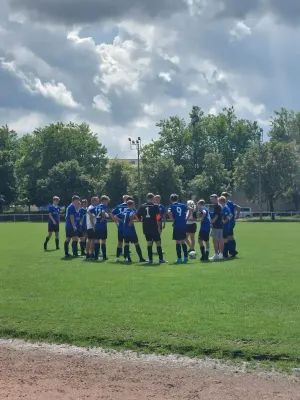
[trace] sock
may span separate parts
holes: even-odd
[[[66,242],[65,240],[64,245],[65,256],[68,256],[69,254],[69,242]]]
[[[148,246],[147,250],[148,248],[148,255],[149,261],[153,261],[153,250],[152,246]]]
[[[103,243],[102,242],[101,247],[103,258],[104,259],[108,258],[107,257],[106,250],[106,245],[107,244]]]
[[[200,249],[202,257],[205,257],[205,250],[204,246],[201,246]]]
[[[100,243],[95,243],[94,248],[95,259],[98,259],[99,258],[100,248]]]
[[[205,255],[206,259],[208,259],[210,250],[211,249],[207,248],[206,249]]]
[[[163,260],[163,253],[162,248],[163,247],[159,246],[158,245],[157,250],[159,258],[159,260]]]
[[[180,243],[176,243],[176,246],[177,258],[180,259],[182,258],[181,247]]]
[[[77,257],[78,255],[78,245],[77,241],[72,241],[72,248],[73,256]]]
[[[236,242],[234,239],[232,242],[232,249],[234,253],[236,250]]]
[[[228,242],[226,243],[224,243],[224,247],[223,256],[226,258],[228,258],[228,253],[229,249]]]
[[[129,247],[129,243],[127,246],[125,243],[124,250],[124,258],[128,260],[130,263],[131,261],[131,259],[129,251],[130,251]]]
[[[141,261],[143,258],[142,251],[140,245],[137,245],[136,248],[137,253]]]
[[[56,248],[58,249],[59,247],[59,239],[55,239]]]
[[[188,256],[188,251],[187,246],[184,242],[184,244],[182,244],[183,254],[184,252],[184,258],[187,258]]]
[[[121,256],[122,252],[122,246],[121,248],[117,248],[116,257],[119,258]]]
[[[49,241],[50,239],[47,235],[45,242],[46,245]]]
[[[84,255],[85,255],[85,243],[84,242],[80,242],[81,254]]]

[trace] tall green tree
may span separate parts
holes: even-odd
[[[105,190],[108,194],[111,200],[110,205],[114,206],[122,202],[122,196],[128,192],[131,196],[136,196],[136,184],[137,174],[136,167],[116,158],[109,163],[107,178],[106,179]]]
[[[0,199],[1,197],[0,206],[0,211],[1,213],[4,205],[9,205],[15,200],[17,195],[16,190],[15,167],[15,162],[17,157],[17,153],[18,145],[17,135],[15,131],[11,130],[6,126],[2,126],[0,129]]]
[[[83,167],[80,166],[77,160],[71,160],[73,161],[59,162],[49,170],[46,178],[37,181],[37,191],[39,195],[38,202],[40,204],[48,204],[53,196],[54,195],[58,195],[61,200],[61,204],[66,206],[71,202],[71,198],[75,194],[81,197],[85,197],[90,198],[96,194],[97,187],[97,183],[91,176],[86,174]]]
[[[288,143],[272,142],[267,142],[262,145],[261,156],[262,195],[264,200],[268,202],[270,211],[275,212],[275,204],[278,199],[287,196],[289,192],[293,190],[299,181],[299,156],[297,147],[295,142]],[[257,145],[253,145],[245,154],[237,159],[234,171],[236,187],[243,190],[249,200],[256,202],[259,200],[259,184],[258,180],[259,172],[259,153]]]
[[[300,112],[296,112],[292,110],[287,110],[286,108],[282,108],[278,111],[274,112],[275,116],[271,121],[271,128],[269,134],[271,141],[280,142],[291,143],[289,142],[295,141],[299,146],[300,142]]]
[[[91,178],[98,179],[106,174],[107,158],[106,154],[107,150],[98,140],[96,135],[92,132],[87,124],[78,124],[70,123],[66,125],[62,123],[58,123],[37,129],[31,134],[27,134],[20,140],[19,155],[16,165],[16,169],[19,186],[20,197],[29,204],[35,204],[39,205],[40,199],[37,186],[37,181],[44,179],[48,176],[49,171],[56,165],[63,162],[76,160],[80,168],[82,168],[85,174],[90,176]]]
[[[198,175],[189,183],[188,187],[188,191],[189,197],[195,196],[199,199],[202,198],[208,201],[210,195],[214,193],[218,194],[223,191],[230,189],[231,174],[225,167],[223,162],[222,157],[219,153],[215,152],[216,153],[209,153],[205,155],[203,165],[203,170],[202,174]]]

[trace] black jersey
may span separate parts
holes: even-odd
[[[143,225],[143,232],[146,233],[150,233],[154,232],[158,230],[158,221],[160,217],[160,210],[158,205],[157,204],[149,203],[144,203],[139,209],[137,213],[138,218],[142,219]]]

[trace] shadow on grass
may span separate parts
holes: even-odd
[[[259,353],[250,349],[245,350],[241,349],[202,348],[199,346],[174,344],[170,344],[136,341],[129,339],[113,339],[107,336],[79,336],[64,334],[59,334],[48,332],[31,333],[24,331],[19,331],[7,329],[0,329],[0,337],[5,338],[22,339],[32,341],[44,341],[52,343],[64,344],[81,345],[87,347],[101,347],[117,349],[117,350],[124,349],[145,352],[145,353],[174,354],[195,357],[208,357],[222,359],[237,359],[251,361],[270,361],[277,362],[284,361],[296,363],[300,362],[300,357],[291,357],[286,354]]]

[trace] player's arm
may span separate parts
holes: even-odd
[[[163,208],[163,211],[161,216],[163,224],[162,227],[164,230],[166,226],[166,215],[165,208]]]
[[[49,217],[52,223],[52,224],[56,225],[56,222],[53,217],[51,212],[49,212]]]
[[[174,222],[174,217],[172,212],[170,208],[168,211],[168,215],[171,221]]]
[[[128,226],[132,226],[134,222],[134,219],[136,219],[136,213],[132,213],[130,216],[130,217],[129,221]]]
[[[59,208],[58,219],[58,224],[60,224],[60,210]]]
[[[235,219],[239,219],[240,218],[241,208],[240,206],[236,205],[236,215]]]
[[[119,208],[117,207],[111,211],[110,216],[112,220],[116,223],[118,223],[119,222],[117,218],[116,218],[119,213],[120,215]]]
[[[193,210],[191,207],[188,207],[188,213],[186,215],[186,221],[192,216]]]
[[[201,211],[200,222],[203,222],[204,218],[205,219],[207,212],[206,214],[206,210],[203,210]]]
[[[70,216],[70,220],[73,227],[73,230],[76,231],[77,229],[76,225],[75,218],[74,214],[71,214]]]

